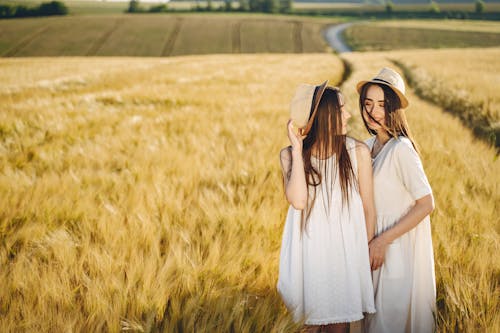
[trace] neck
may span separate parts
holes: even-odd
[[[383,130],[379,130],[381,131],[378,131],[376,136],[378,141],[382,144],[385,144],[390,138],[389,134],[385,131]]]

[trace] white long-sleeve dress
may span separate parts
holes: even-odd
[[[436,293],[433,249],[432,244],[430,220],[428,215],[417,226],[394,241],[387,247],[384,264],[377,270],[372,273],[375,295],[376,314],[367,316],[365,323],[366,330],[370,333],[430,333],[434,331],[434,317]],[[373,160],[374,186],[374,194],[377,217],[376,236],[390,228],[414,205],[416,200],[432,193],[420,159],[410,140],[405,137],[399,137],[390,139]],[[375,141],[375,136],[366,141],[367,145],[372,148]]]

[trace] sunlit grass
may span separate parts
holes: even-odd
[[[403,52],[400,57],[394,52],[394,60],[406,68],[406,72],[413,86],[419,95],[440,105],[450,112],[458,116],[468,126],[474,129],[477,134],[500,147],[500,97],[498,93],[500,86],[500,79],[495,68],[500,68],[500,48],[490,49],[468,49],[464,50],[456,49],[429,51],[419,50],[411,53]]]
[[[117,331],[121,328],[138,327],[147,331],[156,328],[168,332],[184,329],[190,331],[287,332],[294,327],[275,290],[278,253],[286,206],[282,192],[278,156],[280,148],[286,144],[285,128],[289,100],[299,82],[319,82],[327,78],[333,83],[340,81],[343,70],[341,61],[332,55],[292,56],[217,56],[162,59],[31,59],[26,67],[45,69],[50,80],[44,80],[40,72],[20,70],[25,62],[2,60],[2,75],[12,78],[17,73],[26,73],[18,79],[19,89],[2,85],[2,99],[6,102],[0,117],[0,228],[1,234],[0,269],[0,331]],[[52,74],[62,63],[79,69],[58,79]],[[116,71],[117,65],[126,66],[127,70]]]
[[[287,206],[283,195],[278,156],[280,148],[288,144],[285,130],[289,102],[298,82],[317,83],[329,78],[332,85],[340,82],[344,68],[337,56],[329,55],[188,56],[163,59],[119,58],[5,59],[0,62],[2,110],[0,124],[0,331],[117,331],[121,329],[152,331],[288,332],[296,329],[276,293],[280,239]],[[494,332],[499,325],[498,252],[499,163],[493,148],[476,139],[456,118],[410,94],[409,120],[422,151],[422,158],[437,201],[432,221],[438,292],[439,332],[472,331]],[[368,137],[358,116],[354,86],[358,80],[373,77],[382,66],[391,66],[396,53],[354,54],[346,56],[353,67],[353,75],[343,86],[353,118],[351,133],[361,139]]]

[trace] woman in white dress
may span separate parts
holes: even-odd
[[[368,241],[373,237],[375,225],[371,160],[369,150],[366,145],[346,136],[347,124],[350,115],[344,106],[343,97],[337,88],[328,87],[326,82],[319,86],[300,85],[291,103],[291,118],[287,125],[291,146],[281,149],[280,156],[286,197],[290,204],[282,241],[278,289],[286,305],[293,312],[296,322],[305,322],[305,332],[347,332],[349,323],[363,318],[363,313],[375,311],[368,250]]]
[[[367,316],[365,327],[369,333],[387,333],[412,332],[430,333],[434,331],[435,288],[434,262],[429,215],[434,210],[434,202],[431,188],[426,176],[413,138],[410,133],[403,109],[409,104],[405,96],[404,81],[398,73],[388,68],[383,68],[379,74],[371,80],[358,82],[357,89],[360,94],[359,105],[366,129],[374,136],[366,141],[370,149],[373,162],[374,192],[377,218],[376,235],[369,245],[375,295],[376,314]]]

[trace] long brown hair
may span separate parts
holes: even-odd
[[[337,167],[339,171],[339,181],[342,193],[342,204],[348,203],[351,187],[355,184],[355,177],[350,158],[346,146],[346,135],[342,133],[342,118],[340,92],[337,88],[327,87],[321,98],[311,129],[303,141],[303,148],[302,153],[304,165],[306,180],[308,187],[313,189],[312,197],[309,197],[309,189],[306,208],[302,212],[301,225],[304,230],[316,198],[316,187],[320,185],[322,181],[329,182],[332,186],[335,181],[335,174],[329,174],[327,171],[328,158],[334,154],[336,157],[334,167]],[[312,152],[313,148],[318,156],[319,164],[317,170],[311,163]],[[327,194],[328,209],[329,209],[331,194],[331,185]]]
[[[365,111],[369,118],[385,129],[390,137],[404,136],[410,140],[415,150],[419,152],[417,145],[411,133],[404,111],[401,106],[401,102],[397,94],[389,87],[387,85],[375,83],[367,83],[362,87],[359,100],[359,105],[360,111],[365,127],[370,134],[376,135],[376,131],[370,128],[369,127],[363,115]],[[375,120],[371,114],[366,108],[364,104],[368,90],[373,84],[378,86],[384,91],[384,104],[385,118],[384,125]]]

